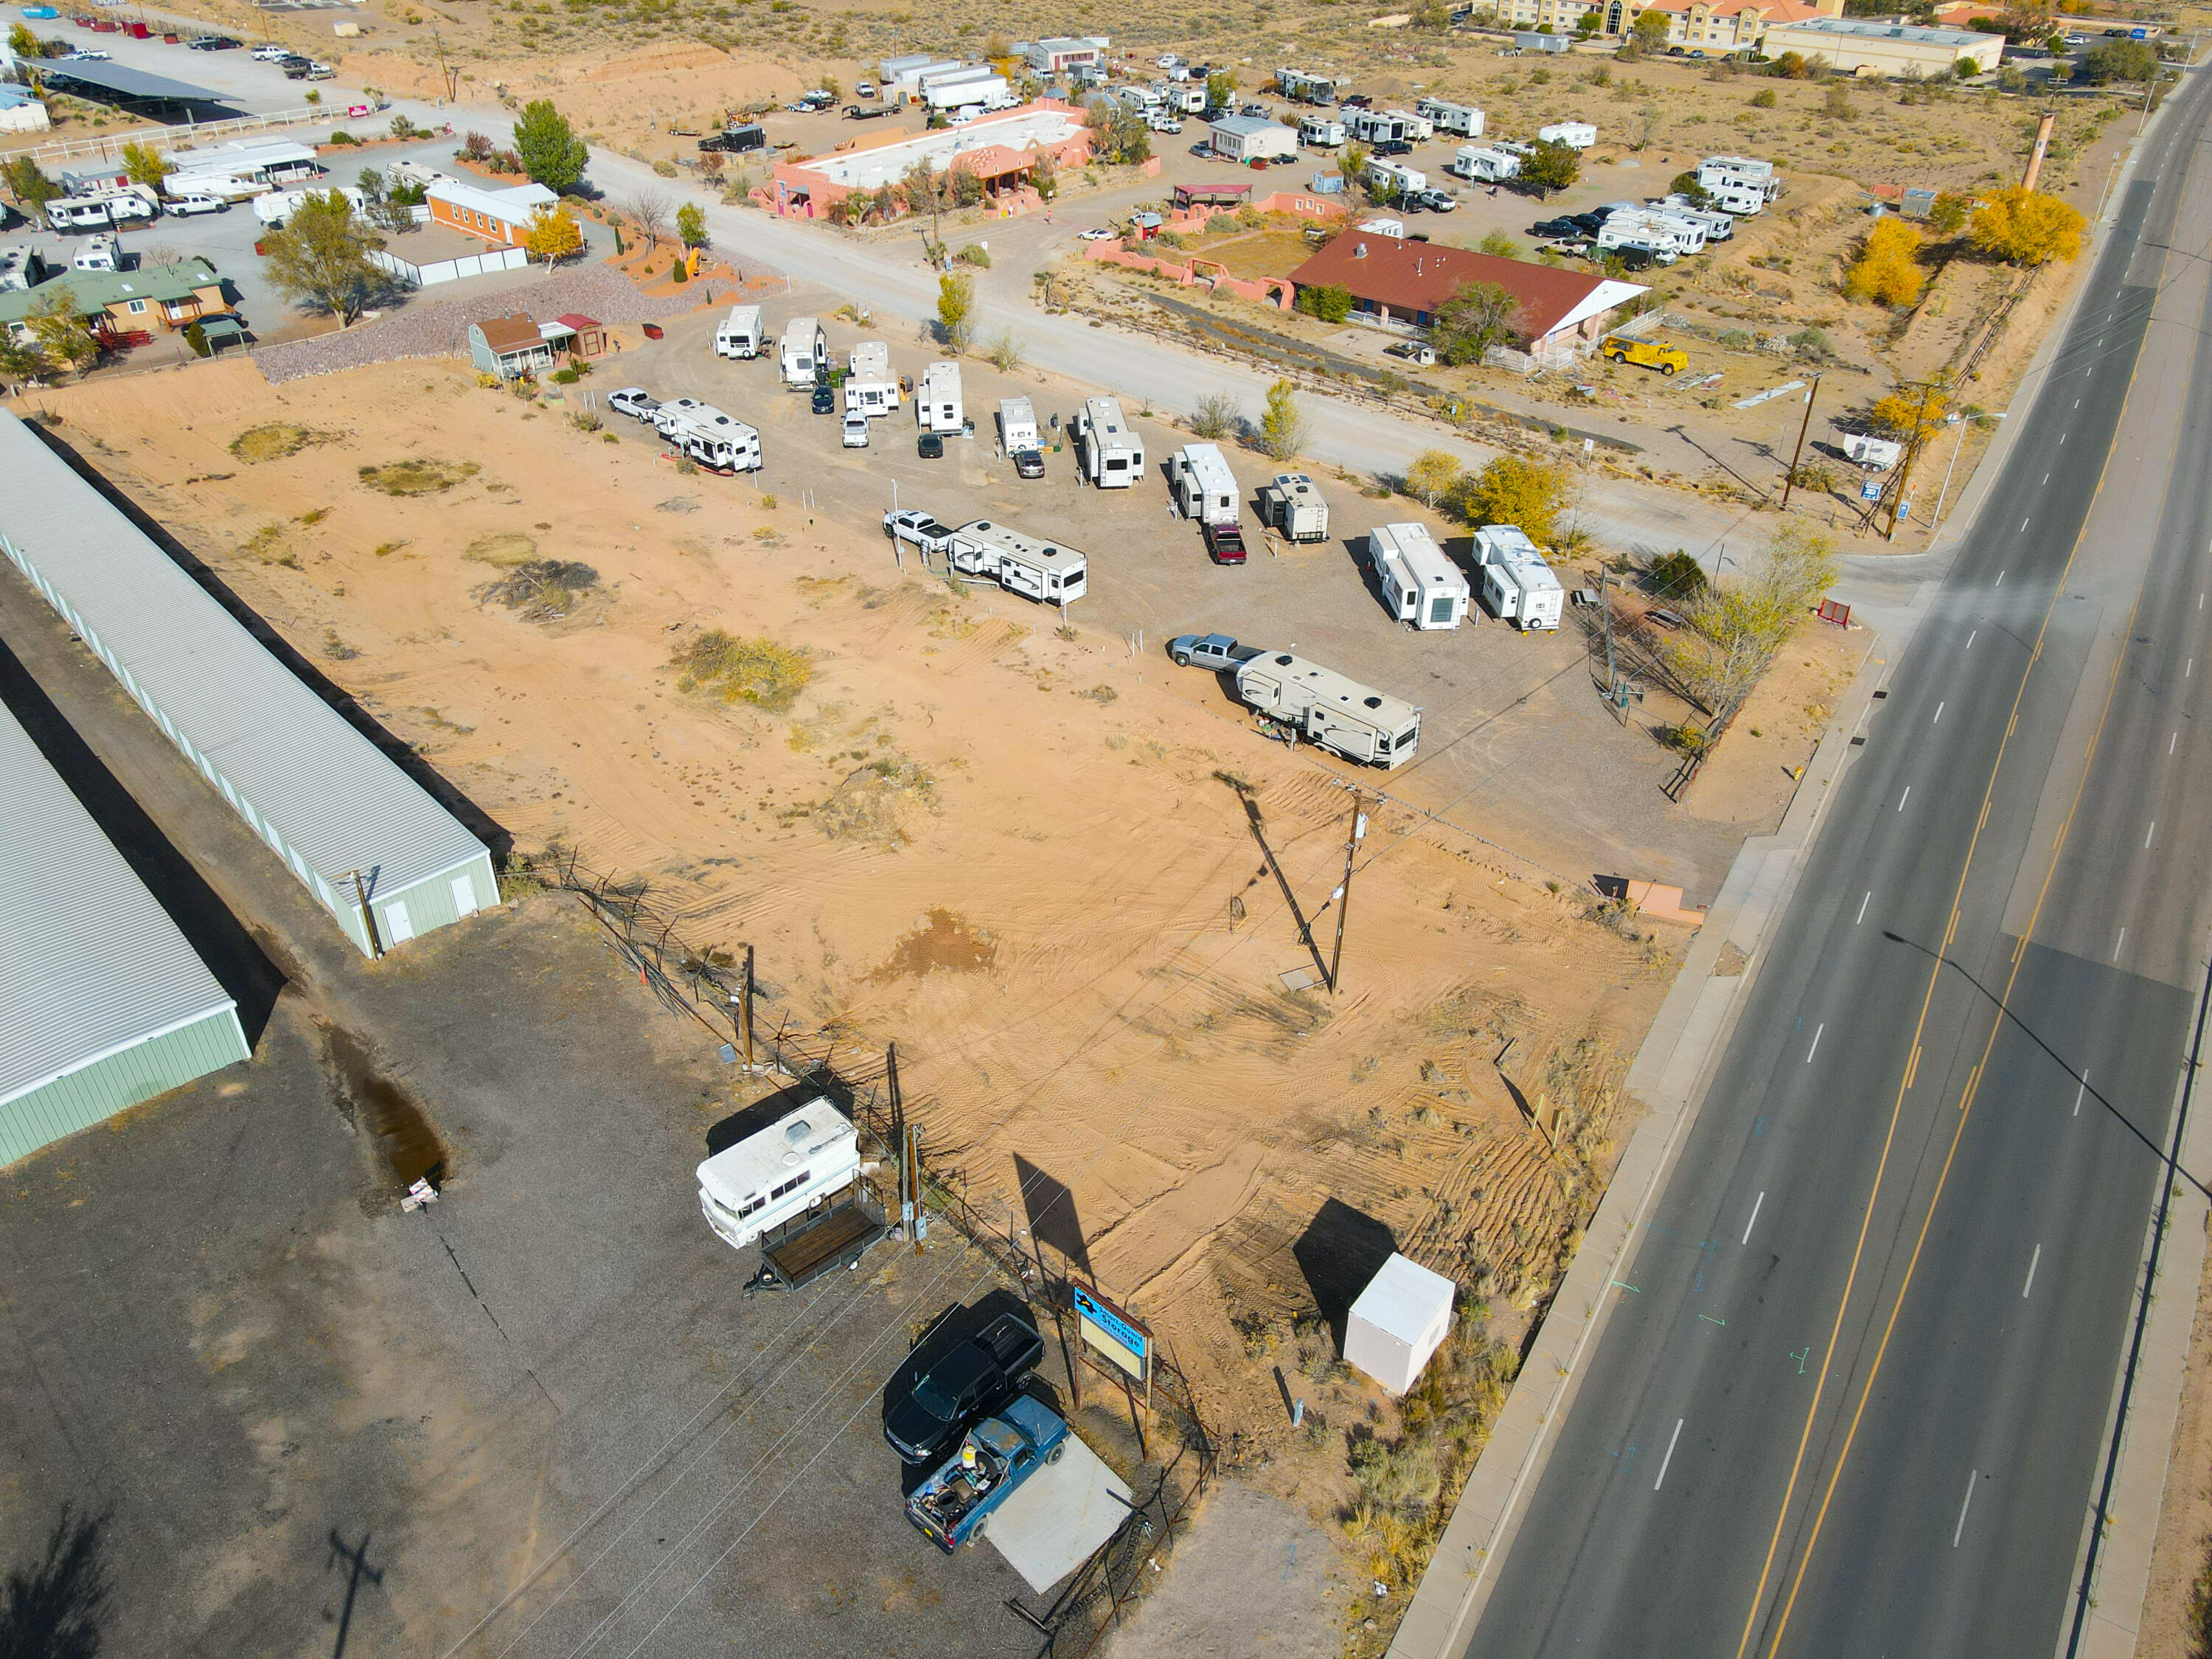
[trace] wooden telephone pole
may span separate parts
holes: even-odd
[[[1785,482],[1779,510],[1786,512],[1808,430],[1810,415],[1820,380],[1820,375],[1816,373],[1806,392],[1804,414],[1797,442]]]
[[[1334,896],[1337,906],[1338,915],[1328,984],[1333,997],[1337,994],[1340,982],[1340,963],[1355,859],[1368,825],[1361,790],[1355,785],[1353,788],[1353,821],[1350,837],[1347,842],[1346,867],[1343,880]]]

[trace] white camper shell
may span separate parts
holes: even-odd
[[[1468,181],[1494,182],[1517,177],[1521,170],[1521,158],[1516,154],[1496,146],[1462,146],[1445,170]]]
[[[954,572],[991,579],[1007,590],[1042,603],[1062,605],[1082,596],[1087,586],[1087,561],[1081,552],[1020,534],[988,520],[976,520],[956,529],[947,549],[947,558]]]
[[[1537,137],[1540,142],[1563,143],[1579,150],[1593,147],[1597,140],[1597,129],[1592,123],[1570,121],[1547,125],[1538,130]]]
[[[1364,175],[1370,184],[1396,196],[1412,196],[1429,188],[1427,175],[1422,171],[1380,159],[1370,159]]]
[[[1484,602],[1500,619],[1510,621],[1522,631],[1558,629],[1564,605],[1564,590],[1540,550],[1518,526],[1492,525],[1479,528],[1474,538],[1475,556],[1481,576]]]
[[[702,1212],[714,1233],[733,1249],[742,1249],[754,1243],[766,1230],[821,1206],[858,1178],[861,1163],[856,1128],[827,1097],[820,1097],[700,1164],[696,1169]]]
[[[112,231],[93,234],[70,259],[72,270],[89,271],[116,272],[122,269],[123,255],[118,238]]]
[[[960,370],[957,363],[941,362],[928,365],[922,374],[916,397],[917,418],[921,431],[957,434],[963,430],[965,421]]]
[[[1299,543],[1322,541],[1328,539],[1329,515],[1327,501],[1310,476],[1301,473],[1279,473],[1258,492],[1261,520],[1288,540]]]
[[[1331,670],[1286,653],[1264,653],[1237,665],[1237,696],[1264,719],[1346,759],[1393,769],[1412,757],[1418,744],[1421,710],[1408,702],[1376,691]]]
[[[698,465],[712,471],[726,473],[759,470],[763,461],[758,430],[710,405],[702,404],[682,408],[665,422],[656,420],[656,426],[678,452]]]
[[[1115,398],[1097,397],[1086,399],[1073,422],[1080,474],[1099,488],[1128,488],[1145,472],[1145,456],[1141,440],[1129,427]]]
[[[1414,110],[1418,115],[1431,124],[1435,131],[1469,138],[1483,137],[1486,125],[1484,111],[1439,99],[1427,98],[1417,101]]]
[[[819,371],[828,367],[828,350],[825,333],[816,317],[797,317],[787,324],[779,343],[780,378],[785,386],[801,387],[814,385]]]
[[[757,305],[739,305],[732,307],[716,331],[714,348],[716,355],[725,358],[750,360],[758,356],[764,345],[761,307]]]
[[[1170,456],[1168,467],[1169,480],[1177,509],[1185,519],[1206,524],[1237,523],[1240,518],[1239,488],[1217,444],[1201,443],[1182,447]]]
[[[1340,147],[1347,141],[1347,129],[1342,121],[1331,117],[1316,114],[1301,117],[1297,129],[1298,142],[1303,145],[1326,149]]]
[[[1001,399],[998,406],[998,421],[1000,444],[1007,455],[1036,451],[1041,447],[1037,424],[1031,401],[1027,398]]]
[[[898,385],[891,374],[888,344],[879,341],[864,341],[854,345],[848,358],[848,375],[842,386],[844,412],[860,413],[873,418],[889,415],[899,406],[901,395]]]
[[[1375,526],[1368,532],[1369,550],[1386,601],[1396,618],[1424,631],[1454,629],[1465,619],[1472,596],[1471,584],[1420,523],[1403,522]]]

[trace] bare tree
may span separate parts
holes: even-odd
[[[669,229],[674,207],[669,198],[661,192],[647,191],[627,198],[621,205],[631,223],[655,248]]]

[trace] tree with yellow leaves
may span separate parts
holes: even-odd
[[[541,204],[533,213],[525,230],[524,245],[531,258],[544,260],[549,272],[556,262],[581,252],[585,244],[579,223],[564,207],[556,204]]]
[[[2081,250],[2087,221],[2076,209],[2052,196],[2014,186],[1994,193],[1972,217],[1967,233],[1974,246],[2016,265],[2039,266],[2056,259],[2074,260]]]
[[[1900,219],[1886,216],[1875,224],[1867,236],[1859,258],[1846,274],[1843,288],[1848,295],[1897,308],[1916,303],[1927,280],[1916,258],[1923,241],[1919,230]]]

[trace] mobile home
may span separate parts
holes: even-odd
[[[1201,443],[1182,447],[1170,456],[1168,466],[1169,483],[1178,510],[1184,518],[1202,523],[1220,524],[1237,522],[1240,516],[1238,487],[1217,444]]]
[[[956,529],[947,550],[948,562],[955,572],[994,580],[1000,586],[1042,603],[1062,605],[1082,596],[1087,586],[1087,561],[1081,552],[1024,535],[988,520],[976,520]]]
[[[739,305],[732,307],[716,331],[714,348],[716,355],[724,358],[749,360],[757,357],[765,345],[761,307],[757,305]]]
[[[848,374],[842,386],[843,408],[847,413],[859,412],[872,418],[887,415],[899,406],[901,397],[899,386],[891,372],[887,343],[878,341],[866,341],[854,344],[848,356]]]
[[[1435,131],[1472,139],[1484,135],[1486,122],[1482,109],[1431,98],[1417,101],[1415,113],[1432,124]]]
[[[1424,631],[1456,629],[1465,618],[1472,595],[1471,585],[1422,524],[1406,522],[1374,526],[1368,534],[1370,555],[1386,601],[1396,618]]]
[[[734,1249],[743,1249],[755,1243],[765,1231],[824,1204],[859,1178],[861,1160],[855,1127],[826,1097],[817,1097],[806,1105],[700,1164],[696,1171],[702,1213],[714,1233]]]
[[[779,342],[780,377],[785,386],[811,386],[828,367],[829,360],[825,332],[816,318],[809,316],[793,319],[786,326]]]
[[[1354,762],[1394,768],[1413,757],[1417,746],[1422,711],[1417,707],[1353,681],[1341,674],[1286,653],[1263,653],[1238,664],[1235,673],[1238,698],[1270,723]]]
[[[1512,621],[1520,630],[1557,630],[1563,610],[1564,589],[1542,554],[1518,526],[1486,525],[1474,532],[1474,550],[1481,578],[1484,603],[1502,620]]]
[[[1115,398],[1093,398],[1086,399],[1073,422],[1079,473],[1099,488],[1128,488],[1145,472],[1145,457],[1141,439],[1130,428]]]
[[[965,422],[959,367],[956,362],[943,362],[928,364],[921,378],[916,398],[917,416],[921,430],[943,434],[962,432]]]
[[[1495,182],[1517,177],[1521,170],[1521,158],[1512,151],[1494,146],[1462,146],[1445,170],[1464,179],[1479,182]]]

